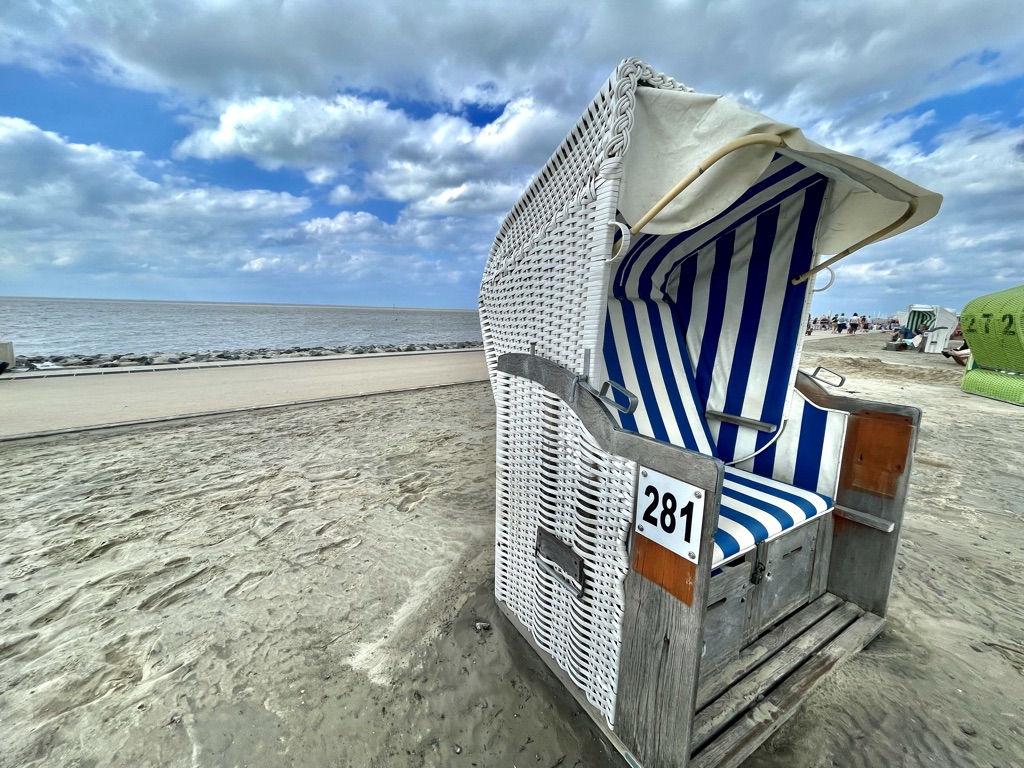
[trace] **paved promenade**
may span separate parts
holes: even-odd
[[[275,361],[266,363],[152,367],[93,371],[44,371],[0,376],[0,440],[24,436],[164,420],[199,415],[321,401],[354,396],[486,380],[485,356],[481,349],[466,350]]]

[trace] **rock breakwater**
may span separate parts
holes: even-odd
[[[483,346],[480,340],[421,344],[391,344],[297,347],[278,349],[269,348],[188,352],[156,352],[141,354],[99,354],[93,355],[77,354],[44,356],[40,355],[16,356],[15,370],[35,370],[77,368],[115,368],[145,366],[181,365],[242,361],[249,361],[370,354],[413,352],[475,348]]]

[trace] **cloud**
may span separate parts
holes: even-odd
[[[164,279],[168,281],[230,279],[240,275],[319,276],[330,284],[345,281],[334,301],[354,303],[365,289],[382,284],[406,293],[421,305],[433,304],[422,294],[433,286],[457,286],[459,295],[474,294],[494,226],[432,214],[431,221],[403,215],[392,225],[365,211],[343,211],[332,217],[301,218],[310,209],[310,199],[258,189],[234,190],[198,184],[186,177],[166,174],[166,167],[148,162],[142,154],[71,142],[20,118],[0,118],[0,268],[9,287],[34,278],[56,285],[74,285],[79,291],[89,281]]]
[[[288,167],[304,171],[308,179],[319,184],[344,179],[328,196],[329,201],[342,207],[371,196],[415,204],[411,210],[420,215],[495,213],[509,208],[534,172],[560,140],[571,120],[551,108],[539,108],[530,97],[506,103],[497,119],[478,127],[465,117],[441,112],[418,119],[382,100],[353,95],[337,95],[331,98],[299,97],[263,97],[224,104],[214,122],[196,129],[176,146],[175,156],[214,159],[243,157],[270,171]]]
[[[1024,67],[1020,35],[1024,12],[1017,1],[955,2],[866,0],[852,5],[803,0],[785,4],[672,2],[649,0],[552,4],[543,0],[521,0],[472,4],[451,0],[433,3],[427,13],[420,2],[349,3],[321,0],[285,4],[274,0],[109,0],[88,5],[72,2],[8,3],[0,13],[0,49],[4,59],[48,70],[67,66],[68,61],[83,62],[101,77],[131,87],[171,92],[202,99],[299,93],[330,94],[342,82],[346,88],[441,103],[504,103],[529,93],[542,104],[581,107],[617,60],[635,54],[703,89],[747,94],[761,105],[803,117],[808,105],[844,111],[852,106],[897,112],[925,98],[1019,75]]]
[[[53,0],[0,5],[0,61],[72,78],[84,76],[159,94],[188,132],[165,161],[47,133],[22,120],[2,124],[0,157],[0,265],[37,262],[62,270],[220,274],[343,276],[353,291],[379,281],[391,288],[458,284],[457,304],[469,305],[498,221],[567,132],[620,58],[634,55],[702,90],[737,96],[827,145],[867,157],[947,196],[941,215],[923,228],[864,250],[843,263],[831,295],[866,302],[883,292],[895,303],[925,286],[956,306],[975,285],[1023,282],[1019,214],[1023,204],[1019,115],[989,111],[954,121],[929,101],[1024,76],[1024,8],[1018,0],[821,3],[804,0],[783,4],[649,0],[551,4],[546,0],[482,3],[441,0],[425,12],[422,3],[249,0]],[[240,162],[309,183],[292,194],[245,188],[250,183],[201,183]]]
[[[49,265],[77,271],[177,271],[189,268],[208,269],[216,263],[229,270],[235,253],[247,246],[253,230],[299,215],[309,207],[308,199],[264,190],[233,190],[196,184],[184,178],[160,174],[162,169],[136,152],[115,151],[102,146],[74,143],[19,118],[0,117],[0,228],[4,233],[0,251],[7,265],[22,271]]]
[[[339,184],[332,189],[328,196],[328,201],[333,205],[341,207],[356,203],[363,198],[346,184]]]
[[[943,207],[932,221],[901,236],[870,246],[838,265],[835,294],[864,307],[873,306],[879,289],[888,295],[886,312],[901,309],[913,302],[938,303],[958,309],[976,295],[1024,283],[1024,230],[1019,226],[1020,211],[1024,209],[1024,154],[1021,150],[1021,127],[972,115],[953,127],[934,135],[932,150],[906,141],[906,131],[894,130],[891,147],[885,141],[887,122],[858,131],[864,143],[849,139],[846,150],[883,160],[888,168],[944,195]],[[825,293],[815,303],[817,311],[834,301]]]

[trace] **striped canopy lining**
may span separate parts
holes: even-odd
[[[812,267],[814,235],[828,181],[800,164],[778,155],[757,182],[724,213],[696,229],[674,235],[643,235],[637,239],[614,276],[608,310],[603,354],[608,378],[636,394],[641,402],[634,414],[616,414],[622,428],[730,461],[766,446],[772,434],[704,418],[705,408],[781,426],[795,375],[794,360],[809,286],[792,286],[789,280]],[[814,491],[821,485],[822,442],[815,440],[826,432],[826,412],[800,399],[801,420],[811,424],[792,450],[790,474],[803,488],[771,479],[777,457],[774,444],[745,466],[754,472],[727,466],[714,562],[717,566],[752,549],[755,545],[832,508],[828,496]]]
[[[934,312],[918,310],[914,310],[909,313],[906,327],[916,332],[919,326],[925,325],[928,330],[932,330],[935,327],[936,317]]]

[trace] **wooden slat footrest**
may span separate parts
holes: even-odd
[[[738,653],[736,657],[722,668],[701,678],[697,696],[696,709],[699,712],[731,686],[824,617],[845,603],[842,599],[830,593],[826,593],[794,614]]]
[[[884,620],[872,614],[865,614],[851,603],[844,603],[815,624],[698,713],[694,721],[694,755],[690,763],[691,768],[736,768],[797,712],[798,706],[826,675],[874,639],[884,628]]]

